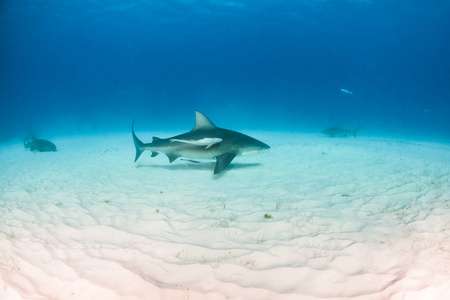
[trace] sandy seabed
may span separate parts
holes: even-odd
[[[318,135],[254,132],[250,134],[271,145],[272,149],[255,156],[237,157],[224,173],[213,176],[214,162],[197,163],[178,160],[170,165],[164,155],[153,158],[147,153],[134,165],[134,149],[130,134],[53,139],[60,151],[53,153],[34,153],[25,151],[20,143],[0,145],[0,299],[78,299],[82,300],[217,299],[450,299],[450,145],[376,138],[329,139]],[[149,134],[142,134],[143,141],[151,140]]]

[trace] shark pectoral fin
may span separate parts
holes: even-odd
[[[230,163],[234,158],[237,155],[234,153],[226,153],[215,157],[217,158],[216,159],[216,163],[214,171],[214,174],[217,174],[223,171]]]
[[[170,163],[171,163],[176,160],[179,156],[175,154],[170,154],[166,153],[166,154],[168,158]]]

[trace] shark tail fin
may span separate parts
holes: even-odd
[[[132,133],[134,144],[136,149],[136,153],[134,162],[136,162],[142,153],[145,149],[144,148],[144,143],[138,139],[136,135],[135,136],[134,127],[134,120],[132,123]]]
[[[361,126],[358,127],[358,128],[353,131],[353,136],[356,137],[358,132],[361,128]]]

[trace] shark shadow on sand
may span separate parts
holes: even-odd
[[[185,164],[180,164],[172,165],[174,164],[164,165],[139,165],[135,168],[154,168],[165,169],[175,171],[184,171],[189,169],[192,170],[209,170],[215,167],[215,162],[211,162],[195,163],[189,162]],[[257,167],[263,165],[260,163],[245,163],[233,164],[229,163],[228,170],[232,169],[236,170]]]

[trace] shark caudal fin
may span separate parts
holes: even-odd
[[[358,132],[361,128],[363,126],[360,126],[352,132],[354,137],[356,137]]]
[[[139,140],[135,134],[134,129],[134,121],[133,119],[132,126],[132,133],[134,144],[136,149],[136,153],[134,162],[136,162],[142,153],[145,149],[144,148],[144,143],[143,143]]]

